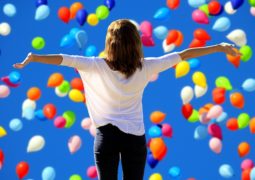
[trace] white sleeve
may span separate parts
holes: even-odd
[[[83,71],[87,71],[93,68],[94,62],[94,58],[96,57],[90,57],[75,55],[60,54],[62,57],[62,62],[58,65],[72,67]]]
[[[162,56],[156,57],[150,57],[144,58],[144,63],[146,64],[148,71],[148,75],[150,75],[154,74],[159,73],[168,69],[172,67],[182,61],[181,57],[178,52],[172,52],[174,53],[169,53]]]

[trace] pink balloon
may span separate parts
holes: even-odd
[[[209,123],[211,119],[207,118],[207,113],[203,113],[203,114],[199,116],[199,119],[202,124],[208,124]]]
[[[196,22],[202,24],[209,24],[209,20],[206,14],[202,11],[198,9],[197,9],[193,11],[192,15],[192,19]]]
[[[97,171],[96,166],[90,166],[87,170],[87,176],[90,178],[96,178],[97,176]]]
[[[141,31],[143,35],[151,37],[152,35],[153,29],[152,24],[148,21],[143,21],[140,25],[140,31]]]
[[[58,128],[64,128],[66,124],[66,119],[65,118],[61,116],[57,116],[54,121],[54,126]]]
[[[92,123],[91,119],[88,117],[86,118],[84,118],[81,123],[81,127],[86,130],[89,130]]]
[[[246,159],[242,161],[241,166],[242,171],[243,171],[247,169],[252,169],[254,166],[254,164],[252,160],[250,159]]]
[[[91,125],[89,130],[91,135],[94,137],[95,137],[96,133],[96,129],[95,125],[91,124],[93,125]]]
[[[0,85],[0,98],[5,98],[9,96],[10,92],[10,90],[8,86],[4,85]]]
[[[212,151],[218,154],[221,152],[222,148],[222,144],[221,140],[215,137],[212,137],[209,142],[209,146]]]
[[[221,141],[222,139],[222,132],[221,128],[218,124],[214,123],[212,125],[211,123],[208,127],[208,133],[212,136],[220,139]]]
[[[255,16],[255,7],[251,7],[250,10],[250,12],[252,16]]]
[[[162,131],[163,136],[171,138],[173,134],[173,130],[171,126],[171,125],[165,123],[163,124],[162,125],[162,129],[161,127]]]
[[[151,36],[142,35],[141,38],[142,44],[145,46],[149,46],[147,47],[154,46],[155,45],[154,41]]]
[[[71,137],[68,142],[68,147],[71,154],[72,154],[79,150],[81,146],[81,140],[79,136],[77,135],[75,135]]]
[[[220,116],[223,111],[222,107],[219,105],[213,105],[215,106],[211,107],[207,114],[207,118],[212,119],[214,119]]]

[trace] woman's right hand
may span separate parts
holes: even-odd
[[[22,69],[23,68],[28,64],[31,62],[32,62],[33,58],[33,55],[30,51],[30,54],[29,52],[27,56],[21,63],[17,63],[13,64],[13,67],[18,69]]]

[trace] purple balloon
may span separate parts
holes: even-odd
[[[86,21],[88,13],[87,12],[85,9],[83,9],[79,10],[76,14],[76,19],[81,26],[83,26],[83,25]]]
[[[149,154],[147,156],[147,162],[151,168],[155,168],[159,161],[155,159],[154,158],[151,152],[149,152]]]
[[[48,4],[47,0],[37,0],[36,3],[36,7],[39,7],[41,5],[47,5]]]
[[[115,0],[105,0],[104,3],[105,7],[106,5],[110,11],[115,5]]]

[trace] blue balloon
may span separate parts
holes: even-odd
[[[159,9],[158,9],[154,15],[154,18],[160,20],[165,20],[169,18],[170,16],[170,12],[169,8],[163,7]]]
[[[238,9],[244,2],[244,0],[231,0],[231,2],[233,9]]]
[[[154,158],[151,152],[149,152],[147,156],[147,162],[151,168],[155,168],[159,161],[155,159]]]
[[[85,46],[87,42],[88,38],[87,33],[83,30],[79,30],[81,31],[77,32],[75,38],[78,45],[80,49],[83,49]]]
[[[226,120],[228,116],[229,115],[225,112],[222,112],[220,116],[217,118],[216,117],[216,122],[219,123],[220,123]]]
[[[9,17],[13,17],[16,13],[16,8],[13,4],[9,3],[4,5],[3,10],[4,14]]]
[[[246,92],[250,92],[255,91],[255,79],[251,78],[249,78],[245,80],[242,85],[243,90],[248,91]]]
[[[167,37],[168,31],[167,27],[163,26],[159,26],[155,28],[154,28],[153,32],[156,37],[161,40],[165,39]]]
[[[48,120],[47,119],[44,114],[42,109],[38,109],[40,110],[35,111],[35,113],[34,113],[36,118],[42,121]]]
[[[97,48],[93,45],[91,45],[87,47],[85,51],[85,56],[91,57],[92,56],[96,56],[97,52]]]
[[[189,58],[188,62],[190,66],[191,69],[197,69],[200,65],[200,61],[198,59],[194,58],[190,59]]]
[[[162,133],[161,128],[156,125],[153,126],[149,129],[149,133],[148,133],[151,138],[161,137],[162,135]]]
[[[68,48],[73,46],[75,42],[75,40],[76,39],[72,38],[73,37],[69,34],[65,35],[61,40],[60,47],[63,47]]]
[[[48,4],[47,0],[37,0],[36,3],[36,7],[39,7],[41,5],[47,5]]]
[[[47,167],[45,167],[42,172],[42,180],[54,180],[56,176],[56,173],[54,168],[49,166]]]
[[[204,126],[200,125],[198,126],[197,126],[194,132],[194,138],[198,140],[200,140],[206,138],[208,133],[207,130],[208,129]]]
[[[228,17],[222,17],[218,18],[214,24],[212,29],[217,31],[222,32],[228,30],[231,25],[231,23]]]
[[[188,0],[188,4],[192,7],[194,8],[198,8],[200,6],[204,4],[206,4],[206,0]]]
[[[250,173],[250,180],[255,180],[255,167],[253,167]]]
[[[50,13],[50,9],[49,9],[48,5],[43,5],[39,6],[36,10],[35,16],[35,20],[42,20],[48,17]]]
[[[20,73],[16,71],[12,71],[9,75],[9,78],[10,82],[14,83],[18,83],[20,81],[21,77]]]
[[[16,119],[12,119],[9,124],[10,129],[14,131],[18,131],[22,129],[23,125],[22,121],[20,119],[14,118]]]
[[[25,108],[22,112],[22,117],[28,120],[32,120],[34,117],[34,109],[30,107]]]
[[[105,0],[104,3],[105,6],[108,7],[109,11],[110,10],[115,6],[115,0]]]
[[[80,26],[84,25],[84,24],[86,21],[88,14],[86,10],[84,9],[80,9],[82,10],[77,11],[76,15],[76,19],[80,25]]]
[[[219,169],[219,173],[222,177],[227,178],[232,178],[234,176],[234,172],[232,167],[231,166],[227,164],[222,164],[224,165],[221,165]]]
[[[69,33],[70,36],[75,39],[76,34],[81,30],[78,28],[72,28]]]
[[[174,166],[170,168],[168,172],[171,177],[174,178],[179,177],[181,172],[179,167],[175,166]]]

